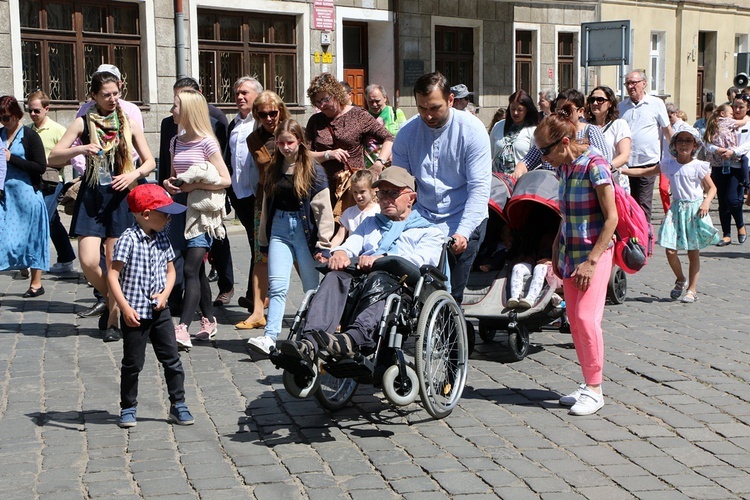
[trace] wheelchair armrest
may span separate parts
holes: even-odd
[[[385,256],[378,259],[373,262],[372,271],[385,271],[394,276],[400,278],[406,277],[405,283],[411,287],[415,286],[421,276],[420,271],[416,265],[399,256]]]
[[[354,276],[359,276],[366,273],[357,267],[358,263],[358,258],[354,257],[346,268],[341,271],[343,271],[350,274]],[[314,267],[322,274],[326,274],[331,271],[331,270],[326,263],[319,263]]]
[[[420,269],[421,275],[425,275],[429,274],[435,279],[444,283],[448,281],[448,279],[446,275],[436,267],[432,265],[423,265]]]

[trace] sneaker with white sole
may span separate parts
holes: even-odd
[[[506,303],[506,307],[510,309],[514,309],[518,307],[519,303],[519,299],[514,297],[512,297],[508,299]]]
[[[563,396],[559,399],[559,404],[563,406],[573,406],[577,401],[580,395],[582,390],[586,388],[586,384],[582,383],[575,391],[567,395]]]
[[[524,298],[520,298],[518,302],[518,307],[522,309],[530,309],[534,304],[532,301],[525,297]]]
[[[213,339],[216,335],[218,330],[217,327],[217,321],[215,318],[213,322],[202,316],[200,322],[201,327],[200,331],[196,334],[195,339],[199,341],[204,341]]]
[[[256,337],[248,339],[247,343],[247,347],[252,350],[261,354],[268,355],[276,348],[276,340],[268,336],[264,336]]]
[[[63,274],[68,273],[73,271],[73,261],[68,262],[58,262],[51,266],[48,272],[52,274]]]
[[[179,348],[186,348],[188,349],[193,347],[188,330],[187,326],[181,323],[174,327],[175,329],[176,340]]]
[[[569,414],[579,416],[592,415],[604,406],[604,399],[603,394],[597,393],[590,389],[586,388],[581,390],[581,393],[576,403],[569,409]]]

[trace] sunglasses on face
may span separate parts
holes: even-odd
[[[0,115],[0,120],[5,123],[11,122],[10,121],[12,117],[11,115],[2,115],[1,117]]]
[[[608,99],[604,97],[589,97],[587,100],[589,104],[595,104],[593,103],[600,105],[606,102],[608,102]]]
[[[539,147],[539,151],[541,152],[542,156],[548,156],[550,153],[552,148],[553,148],[561,142],[563,138],[561,138],[545,147]]]
[[[275,118],[278,116],[279,112],[278,110],[272,110],[274,111],[265,112],[261,112],[261,111],[257,112],[258,116],[262,119],[267,119],[268,117]]]
[[[40,108],[37,109],[33,109],[31,108],[28,110],[29,114],[39,114],[44,110]]]

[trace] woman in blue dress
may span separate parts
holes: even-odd
[[[21,124],[23,112],[17,100],[11,96],[1,96],[0,101],[0,120],[3,127],[0,131],[0,144],[7,163],[7,170],[5,180],[5,199],[0,204],[0,270],[31,268],[31,285],[23,295],[24,299],[41,295],[45,292],[41,282],[41,273],[49,269],[49,225],[47,212],[42,193],[42,175],[46,169],[46,158],[43,144],[39,135],[30,128]]]

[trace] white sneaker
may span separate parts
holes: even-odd
[[[268,355],[276,348],[276,342],[273,338],[263,335],[265,336],[256,337],[248,339],[247,343],[247,347],[251,349],[256,352],[263,354]]]
[[[58,262],[51,266],[48,272],[52,274],[63,274],[68,273],[73,271],[73,261],[68,262]]]
[[[514,309],[518,307],[519,303],[519,299],[514,297],[510,297],[512,298],[509,298],[506,304],[506,307],[510,309]]]
[[[531,308],[534,304],[527,298],[525,297],[518,300],[518,307],[523,309],[527,309]]]
[[[586,384],[582,383],[575,391],[567,395],[560,398],[558,403],[563,406],[574,406],[581,394],[582,390],[586,388]]]
[[[581,390],[581,393],[577,401],[569,411],[569,414],[578,416],[591,415],[597,412],[604,404],[604,399],[603,394],[599,394],[587,388]]]
[[[179,323],[175,328],[176,340],[179,348],[184,348],[188,349],[193,347],[187,327],[185,324]]]

